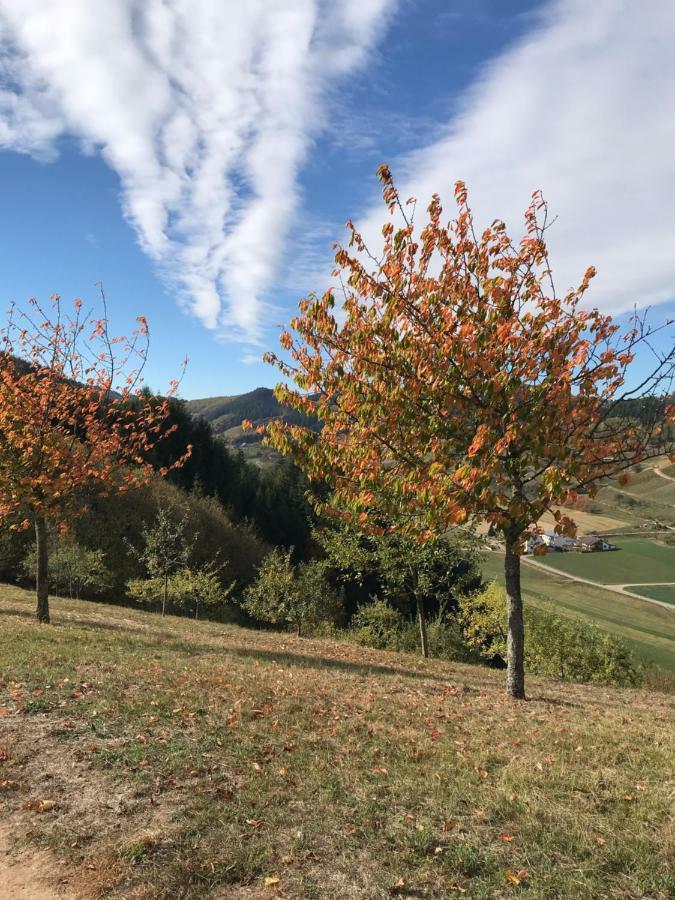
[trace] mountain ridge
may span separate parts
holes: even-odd
[[[262,445],[262,436],[254,431],[244,431],[242,424],[244,420],[249,420],[256,426],[265,424],[275,419],[279,419],[292,424],[315,425],[316,421],[287,406],[280,404],[271,388],[260,387],[242,394],[203,398],[185,401],[186,408],[191,415],[203,418],[209,422],[214,433],[232,447],[241,450],[248,459],[261,465],[268,464],[279,458],[275,451]]]

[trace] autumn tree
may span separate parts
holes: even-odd
[[[84,311],[78,299],[69,313],[57,294],[46,307],[33,298],[25,309],[10,307],[4,327],[0,331],[0,521],[14,529],[34,528],[36,540],[36,575],[37,617],[40,622],[49,622],[49,563],[48,526],[63,529],[86,505],[88,491],[95,490],[99,496],[126,491],[146,482],[153,471],[146,459],[151,448],[171,432],[166,426],[168,400],[142,394],[142,374],[147,357],[149,334],[146,320],[140,316],[130,338],[110,336],[104,294],[101,290],[102,315],[97,318]],[[173,464],[180,465],[184,457]]]
[[[653,338],[657,329],[636,313],[623,329],[607,315],[581,305],[595,270],[588,268],[579,287],[561,296],[555,291],[546,243],[547,207],[537,192],[525,214],[526,232],[521,241],[513,242],[499,220],[478,235],[463,182],[455,185],[456,219],[444,225],[440,198],[433,196],[423,228],[414,223],[415,202],[401,200],[387,166],[378,171],[390,217],[382,229],[383,245],[376,253],[349,222],[349,248],[337,246],[335,273],[342,292],[340,313],[335,310],[337,289],[302,300],[291,330],[280,337],[285,355],[267,355],[289,381],[276,387],[278,401],[321,420],[321,432],[277,421],[267,428],[267,441],[284,453],[290,453],[311,478],[330,484],[332,495],[322,509],[363,529],[375,528],[383,514],[422,540],[473,520],[482,519],[504,539],[507,598],[507,691],[513,698],[524,698],[524,633],[519,561],[526,537],[547,510],[555,513],[558,532],[574,533],[574,522],[557,508],[581,490],[593,494],[600,480],[674,447],[666,438],[672,407],[668,399],[675,359],[671,334],[663,352]],[[627,386],[627,373],[639,349],[653,355],[650,371]],[[641,421],[626,413],[626,399],[651,397]]]

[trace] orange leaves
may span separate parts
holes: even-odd
[[[595,272],[588,268],[579,287],[560,298],[553,290],[544,230],[546,203],[536,191],[525,215],[525,238],[513,241],[498,220],[478,235],[463,181],[455,185],[456,214],[449,226],[441,223],[441,201],[434,195],[425,220],[412,226],[407,206],[397,192],[389,166],[377,169],[391,216],[382,227],[383,244],[369,248],[350,222],[348,226],[350,246],[335,248],[336,273],[345,287],[343,310],[337,314],[333,292],[302,300],[291,331],[282,333],[281,344],[290,361],[266,354],[286,380],[276,394],[282,403],[320,420],[321,430],[275,422],[264,428],[267,443],[294,458],[310,477],[326,483],[333,493],[322,504],[322,512],[366,529],[380,516],[401,522],[419,537],[475,517],[486,520],[498,530],[523,535],[547,510],[571,501],[581,484],[590,497],[595,479],[617,471],[616,460],[639,460],[645,449],[645,432],[637,425],[614,431],[601,426],[616,397],[640,334],[636,327],[623,340],[609,316],[580,307],[580,300]],[[561,533],[574,534],[574,523],[569,517],[559,521]]]
[[[523,881],[528,878],[528,872],[523,869],[517,871],[517,872],[512,869],[507,869],[504,874],[507,881],[511,884],[515,886],[521,885]]]
[[[7,352],[0,356],[0,430],[5,438],[0,453],[0,520],[23,514],[21,523],[12,522],[13,527],[27,528],[36,512],[58,523],[63,522],[80,503],[81,487],[98,484],[102,490],[125,489],[144,483],[152,472],[146,461],[149,449],[172,431],[164,426],[169,413],[168,402],[139,393],[139,373],[144,363],[148,345],[140,336],[147,335],[147,321],[139,316],[140,332],[132,341],[110,336],[106,317],[83,322],[79,317],[81,302],[74,302],[76,319],[70,320],[55,295],[52,312],[42,310],[36,300],[31,304],[41,315],[31,317],[17,311],[0,334]]]
[[[470,458],[476,455],[485,445],[487,441],[489,433],[489,429],[487,425],[481,424],[478,428],[471,443],[469,445],[467,452],[467,456]]]

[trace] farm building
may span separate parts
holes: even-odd
[[[594,552],[616,550],[618,546],[610,543],[600,536],[596,534],[590,534],[579,537],[576,543],[577,547],[583,552]]]
[[[546,531],[541,534],[541,540],[550,550],[565,551],[573,548],[575,544],[575,539],[559,534],[554,531]]]

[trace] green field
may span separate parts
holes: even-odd
[[[605,630],[626,638],[640,658],[675,672],[675,614],[668,609],[627,597],[602,588],[572,581],[561,574],[547,572],[524,563],[522,567],[523,590],[526,602],[569,616],[586,618]],[[503,553],[495,552],[486,555],[483,565],[483,577],[503,583]],[[618,552],[611,554],[596,554],[618,556]]]
[[[631,585],[626,588],[641,596],[657,600],[675,605],[675,586],[669,585],[654,585],[650,586],[640,585]]]
[[[658,582],[675,582],[675,548],[660,544],[645,538],[616,537],[617,551],[586,553],[572,551],[564,553],[549,553],[538,561],[557,570],[605,584],[618,584]]]

